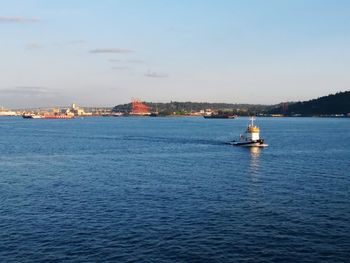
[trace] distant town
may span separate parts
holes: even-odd
[[[73,103],[67,107],[38,108],[24,109],[7,109],[0,106],[0,116],[20,116],[28,118],[67,119],[77,117],[90,117],[94,116],[109,117],[134,116],[147,116],[151,117],[164,116],[202,116],[208,118],[233,118],[237,116],[250,116],[252,115],[274,117],[291,117],[308,116],[331,117],[350,117],[350,91],[345,91],[311,100],[302,102],[288,102],[272,105],[239,104],[217,103],[183,102],[156,103],[150,102],[144,102],[138,99],[133,99],[130,103],[118,105],[114,107],[83,107]]]

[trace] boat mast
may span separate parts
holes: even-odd
[[[252,116],[250,117],[251,123],[252,128],[254,125],[254,120],[255,120],[254,116]]]

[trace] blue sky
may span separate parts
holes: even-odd
[[[67,105],[74,101],[80,105],[93,106],[109,106],[129,102],[133,96],[147,101],[164,102],[171,100],[270,104],[285,101],[305,100],[339,91],[349,90],[350,78],[350,1],[296,0],[240,0],[101,0],[97,1],[75,0],[46,1],[40,0],[0,0],[0,53],[0,106],[11,107],[25,107]]]

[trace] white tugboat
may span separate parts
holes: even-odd
[[[255,147],[265,147],[269,145],[265,144],[264,143],[264,139],[260,139],[260,128],[255,125],[254,124],[255,117],[251,117],[250,120],[251,121],[248,126],[247,129],[244,134],[241,134],[239,140],[235,140],[229,143],[236,146]]]

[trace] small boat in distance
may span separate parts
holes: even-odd
[[[24,114],[21,116],[25,119],[71,119],[75,117],[72,115],[44,115],[28,114]]]
[[[227,112],[223,112],[219,111],[218,113],[212,113],[209,115],[204,115],[203,117],[207,119],[234,119],[236,116],[231,113]]]
[[[31,114],[23,114],[22,117],[26,119],[40,119],[43,117],[41,115]]]
[[[72,115],[43,115],[42,118],[45,119],[72,119],[75,117]]]
[[[244,134],[241,134],[239,140],[235,140],[230,142],[229,144],[236,146],[253,147],[265,147],[269,145],[265,144],[264,143],[264,139],[260,138],[260,128],[255,125],[254,124],[255,117],[251,117],[250,120],[251,122],[249,123],[247,128]]]

